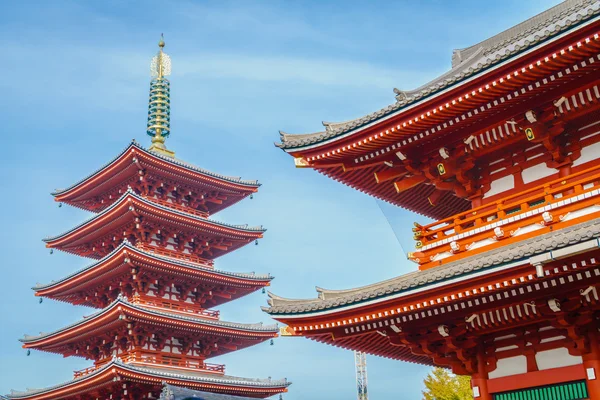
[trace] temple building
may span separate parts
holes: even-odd
[[[83,358],[93,361],[90,367],[74,373],[74,379],[48,388],[11,392],[8,399],[62,399],[66,400],[103,399],[176,399],[178,394],[214,400],[265,398],[286,392],[289,382],[285,379],[252,379],[226,375],[224,365],[208,362],[214,357],[272,340],[278,333],[277,325],[250,324],[222,321],[215,307],[269,286],[272,276],[252,273],[234,273],[215,269],[214,259],[261,239],[265,230],[261,227],[227,224],[209,219],[211,215],[257,193],[260,183],[210,172],[178,159],[164,144],[170,132],[170,84],[167,78],[171,69],[170,58],[163,52],[164,42],[161,37],[158,53],[152,60],[147,132],[152,138],[152,145],[148,150],[134,142],[106,165],[68,188],[52,193],[56,201],[93,212],[93,217],[62,234],[44,239],[48,247],[91,259],[89,266],[56,281],[34,287],[35,295],[99,309],[80,321],[50,332],[21,339],[24,348]]]
[[[413,227],[416,250],[408,255],[416,271],[368,286],[344,290],[317,289],[317,298],[299,301],[270,294],[268,313],[287,326],[280,328],[284,335],[305,337],[323,343],[407,362],[450,368],[454,373],[472,376],[473,397],[484,400],[539,399],[600,399],[599,296],[600,266],[600,6],[597,0],[568,0],[493,37],[453,53],[450,71],[412,91],[394,89],[396,101],[390,106],[354,120],[337,123],[326,122],[322,132],[303,134],[282,133],[279,147],[294,158],[296,167],[310,168],[373,197],[431,218],[434,222]]]

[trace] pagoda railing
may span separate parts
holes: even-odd
[[[83,369],[74,371],[74,379],[78,378],[82,376],[87,375],[95,371],[101,367],[101,365],[96,365]]]
[[[126,355],[122,360],[129,363],[157,366],[198,371],[210,373],[221,374],[225,374],[225,366],[221,364],[217,364],[207,363],[200,359],[196,358],[187,358],[184,356],[144,350],[143,352],[132,352]]]
[[[184,302],[175,302],[160,298],[144,296],[139,296],[133,298],[133,303],[142,305],[145,307],[156,309],[160,311],[176,312],[179,313],[190,314],[197,317],[203,317],[211,319],[219,319],[221,311],[215,310],[204,309],[193,304],[189,304]]]
[[[184,356],[172,354],[166,354],[158,351],[144,350],[143,352],[139,351],[129,352],[118,356],[123,362],[127,363],[158,367],[165,367],[173,369],[189,370],[206,373],[225,374],[225,365],[221,364],[207,363],[198,358],[187,358]],[[90,374],[102,367],[112,360],[112,357],[99,360],[93,366],[80,370],[74,371],[74,379]]]
[[[165,207],[170,208],[190,214],[198,216],[205,218],[208,218],[209,214],[205,212],[194,209],[191,207],[182,205],[172,202],[167,201],[154,197],[148,197],[148,201],[149,200]]]
[[[162,256],[198,264],[197,266],[210,269],[214,269],[214,261],[189,254],[184,253],[176,251],[162,249],[154,246],[153,246],[140,243],[135,246],[145,251],[150,253],[154,253]]]
[[[600,203],[600,165],[540,185],[439,221],[423,226],[416,226],[414,236],[417,241],[417,251],[411,254],[410,258],[422,265],[434,262],[438,265],[442,263],[440,255],[445,252],[444,260],[456,259],[452,255],[492,245],[499,246],[506,239],[521,240],[532,236],[524,233],[520,228],[539,229],[535,224],[552,229],[550,226],[556,224],[553,228],[560,228],[566,222],[572,220],[582,222],[595,216],[593,207]],[[574,211],[587,210],[583,215],[575,215]]]

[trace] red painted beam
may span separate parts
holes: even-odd
[[[400,181],[394,182],[394,186],[397,192],[400,193],[412,188],[421,183],[426,181],[426,177],[421,175],[419,175],[415,176],[409,177]]]
[[[587,379],[583,365],[577,365],[532,372],[491,379],[487,380],[488,390],[491,393],[496,393],[535,387],[543,386],[560,383]]]

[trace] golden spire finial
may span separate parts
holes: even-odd
[[[152,144],[150,150],[173,158],[175,153],[167,149],[164,143],[170,132],[170,83],[165,77],[171,74],[171,62],[170,57],[162,51],[165,45],[163,34],[158,44],[159,48],[158,54],[152,58],[151,65],[151,75],[153,78],[151,82],[147,129],[147,134],[152,137]]]

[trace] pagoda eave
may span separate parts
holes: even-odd
[[[78,395],[93,393],[101,397],[106,397],[111,394],[126,396],[133,393],[138,395],[152,393],[153,398],[159,398],[163,385],[167,384],[200,390],[256,398],[264,398],[285,392],[291,383],[286,380],[264,380],[240,378],[231,376],[216,377],[212,375],[200,374],[189,374],[173,371],[129,365],[118,360],[114,360],[71,381],[50,388],[21,392],[13,391],[7,398],[17,400],[48,400],[55,399],[76,400]]]
[[[197,192],[212,192],[221,193],[225,200],[206,203],[206,210],[209,214],[213,214],[236,203],[246,197],[257,192],[260,185],[257,181],[248,181],[237,178],[223,176],[199,168],[179,160],[163,156],[159,154],[145,149],[134,141],[120,154],[110,162],[86,178],[66,189],[58,190],[52,193],[56,201],[72,205],[79,208],[98,212],[111,205],[129,186],[143,187],[149,177],[160,180],[163,185],[172,181],[187,186]]]
[[[92,325],[100,329],[107,320],[124,320],[129,318],[150,323],[160,323],[175,329],[186,329],[201,332],[220,334],[259,340],[266,340],[277,336],[278,331],[276,325],[249,324],[235,323],[201,318],[191,315],[186,315],[156,310],[151,310],[140,304],[133,303],[123,298],[119,298],[108,307],[76,323],[54,332],[37,336],[27,336],[21,340],[27,348],[66,337],[77,335],[82,332],[86,334],[92,329]]]
[[[27,336],[21,340],[24,348],[33,349],[69,355],[89,356],[90,343],[94,343],[104,337],[107,344],[113,342],[115,334],[127,339],[130,344],[140,346],[139,342],[135,335],[140,335],[144,332],[151,332],[150,326],[160,326],[163,332],[169,332],[176,337],[191,337],[190,345],[199,339],[217,342],[221,338],[229,338],[234,342],[225,343],[217,349],[213,349],[207,356],[212,357],[259,343],[276,337],[278,330],[276,326],[270,326],[259,324],[241,324],[202,318],[196,316],[180,314],[147,308],[140,304],[132,303],[124,299],[119,299],[105,309],[90,316],[78,322],[51,333],[43,334],[36,336]],[[81,352],[74,352],[75,343],[83,343]],[[115,340],[112,346],[119,346]],[[133,323],[136,328],[131,332]],[[158,347],[165,345],[157,343]],[[150,344],[150,337],[146,339]]]
[[[234,289],[229,294],[229,298],[222,296],[212,296],[211,306],[215,306],[240,297],[269,285],[273,277],[269,275],[258,275],[246,273],[231,273],[213,269],[212,265],[203,266],[187,260],[163,256],[134,247],[129,242],[125,242],[112,252],[97,262],[56,282],[34,287],[35,295],[72,303],[94,307],[98,305],[90,298],[86,299],[85,293],[90,292],[98,293],[99,289],[112,284],[114,288],[131,286],[132,289],[140,290],[140,284],[146,285],[166,273],[170,276],[169,284],[175,285],[213,287],[214,292],[219,287]],[[108,299],[109,303],[117,298],[117,293]],[[111,291],[106,289],[106,294],[110,295]]]
[[[266,230],[260,227],[249,227],[245,225],[229,225],[163,206],[140,196],[129,190],[117,202],[87,221],[64,233],[44,240],[48,248],[54,248],[75,254],[99,259],[109,253],[125,239],[135,242],[142,241],[148,244],[158,242],[164,248],[177,248],[181,251],[192,248],[202,257],[212,259],[239,248],[262,237]],[[170,236],[166,236],[167,231]]]

